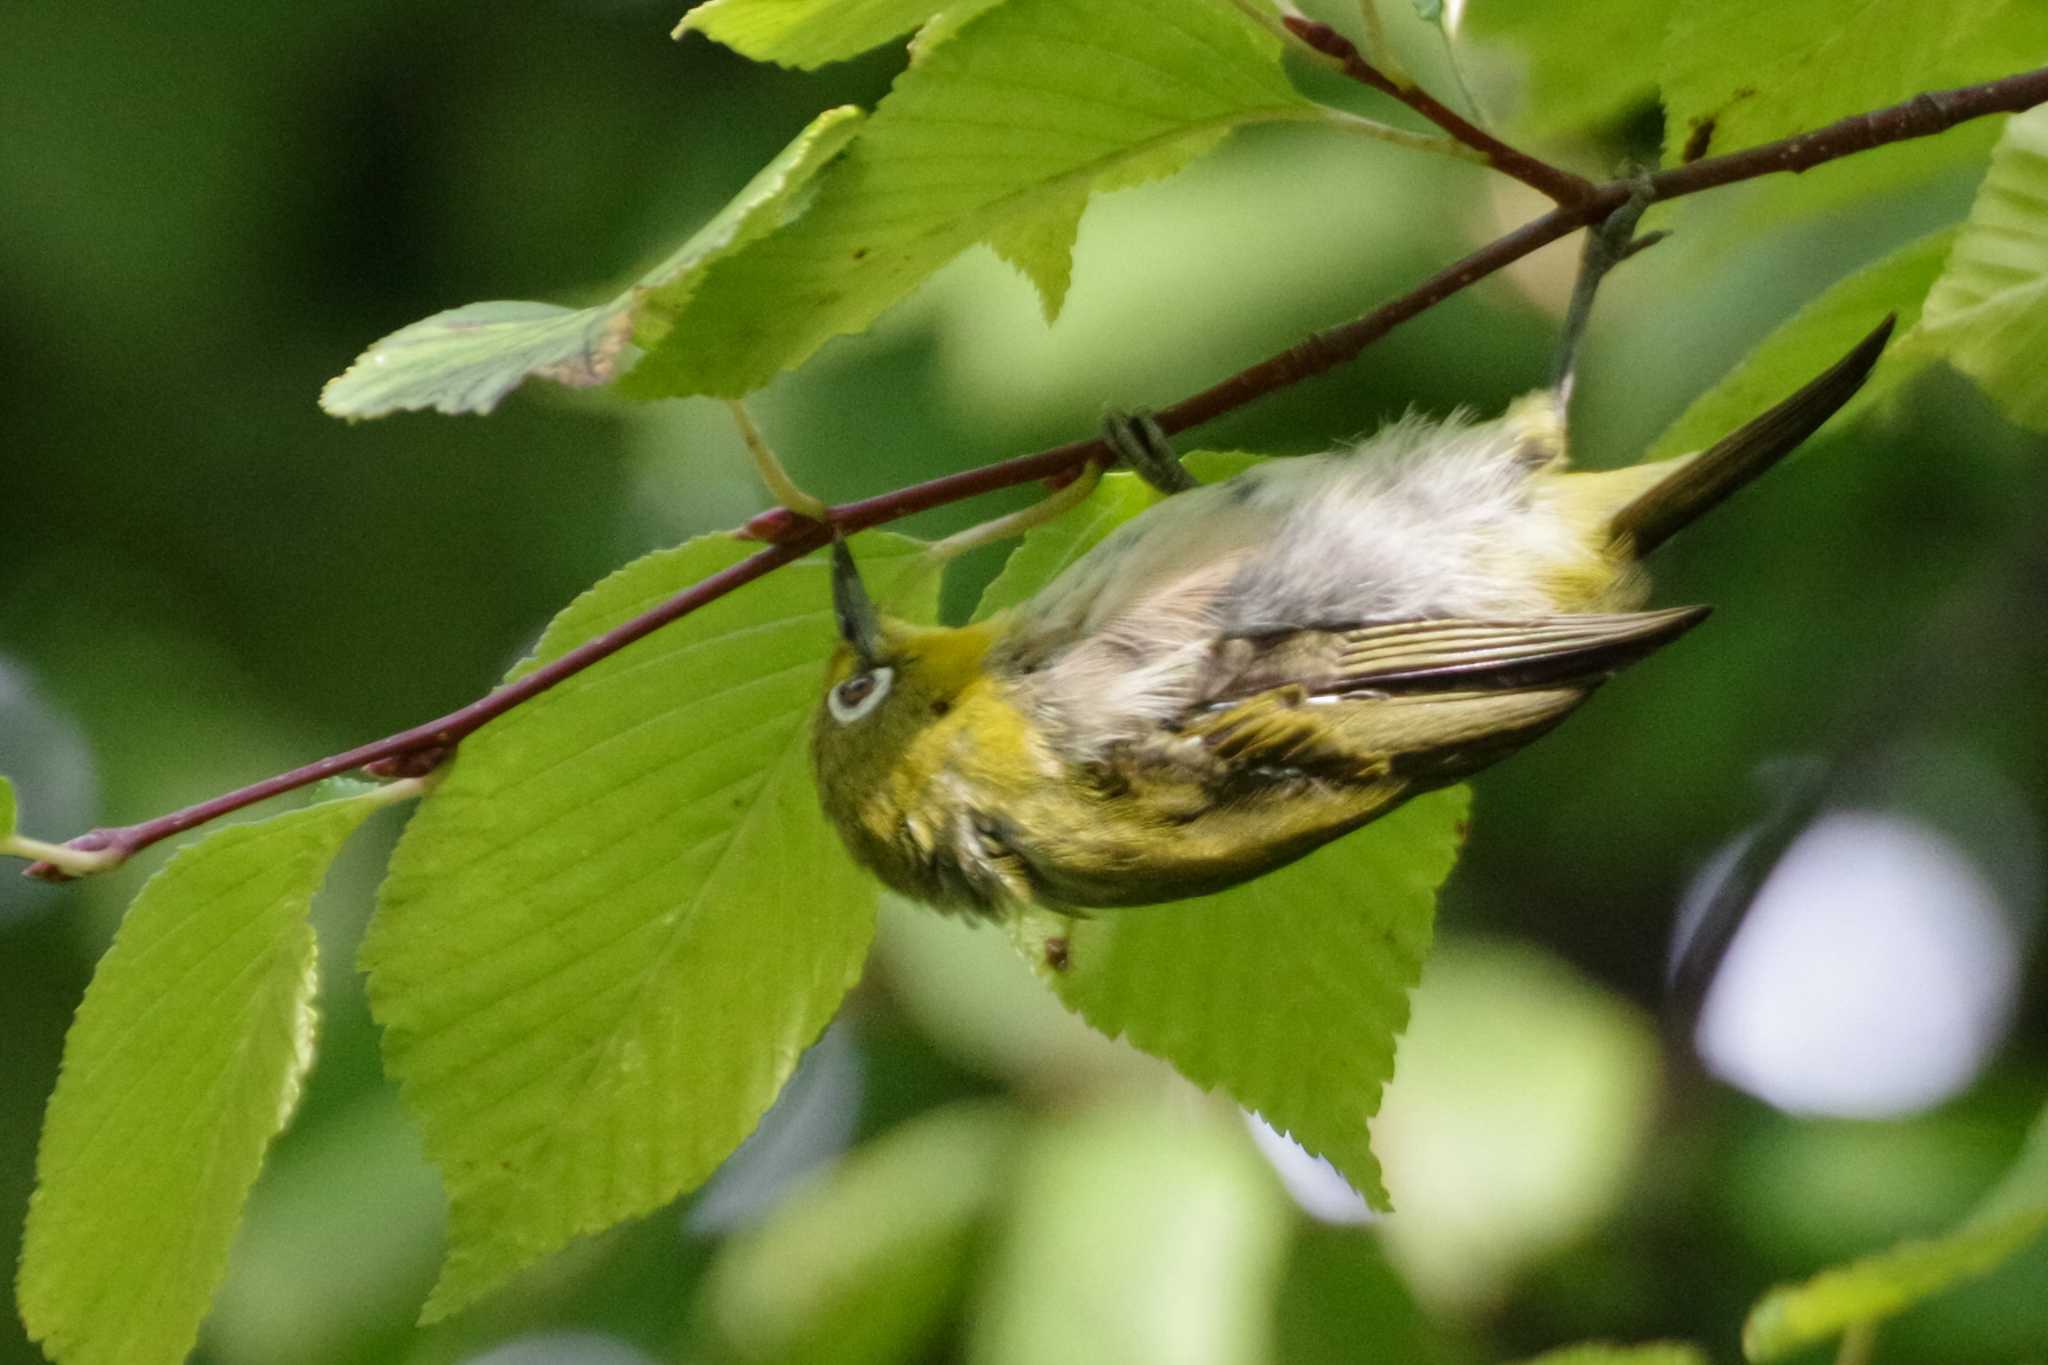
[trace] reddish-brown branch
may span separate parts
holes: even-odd
[[[1350,40],[1327,24],[1295,15],[1286,15],[1281,22],[1302,42],[1338,62],[1345,75],[1408,106],[1456,141],[1478,153],[1491,167],[1540,191],[1560,204],[1575,202],[1593,190],[1594,183],[1507,144],[1450,109],[1420,87],[1396,81],[1369,63]]]
[[[614,628],[468,705],[432,721],[145,822],[125,827],[98,829],[70,841],[66,846],[81,851],[117,850],[124,857],[188,829],[273,797],[344,773],[428,752],[446,756],[462,739],[485,724],[638,639],[823,544],[828,538],[821,527],[814,536],[767,548],[692,585],[655,608]],[[50,881],[67,880],[62,870],[47,862],[36,862],[24,874]]]
[[[279,794],[367,765],[385,764],[429,752],[442,754],[491,720],[642,637],[827,543],[834,528],[849,533],[992,491],[1064,475],[1109,454],[1102,440],[1083,440],[832,508],[829,526],[778,508],[752,519],[741,533],[770,543],[760,552],[691,586],[649,611],[457,711],[433,721],[141,824],[94,831],[68,842],[72,849],[135,852],[162,839]],[[1616,181],[1586,187],[1556,208],[1465,257],[1413,289],[1350,322],[1321,332],[1155,415],[1168,433],[1186,430],[1349,360],[1391,329],[1526,255],[1608,215],[1630,195],[1631,183]],[[2020,111],[2048,101],[2048,67],[1976,86],[1919,95],[1908,101],[1765,145],[1659,172],[1647,181],[1653,199],[1670,199],[1769,174],[1799,171],[1881,145],[1936,134],[1976,117]],[[49,863],[34,863],[26,875],[59,881],[65,875]]]

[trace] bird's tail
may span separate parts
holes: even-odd
[[[1896,315],[1890,315],[1838,362],[1789,397],[1699,454],[1673,462],[1676,470],[1620,509],[1609,523],[1615,541],[1629,541],[1638,557],[1645,555],[1775,464],[1816,430],[1860,389],[1880,356],[1895,326]]]

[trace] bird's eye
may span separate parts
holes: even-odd
[[[872,713],[889,692],[894,674],[892,667],[878,666],[850,676],[829,691],[827,699],[828,709],[835,720],[842,724],[851,724]]]

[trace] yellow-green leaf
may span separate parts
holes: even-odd
[[[1393,1068],[1394,1048],[1430,937],[1436,890],[1454,863],[1468,802],[1463,788],[1428,795],[1285,869],[1214,897],[1075,920],[1039,911],[1019,925],[1019,944],[1059,996],[1094,1027],[1164,1059],[1197,1084],[1222,1091],[1333,1164],[1377,1207],[1388,1203],[1366,1128]],[[1026,537],[984,595],[980,615],[1024,601],[1121,523],[1159,499],[1135,475],[1113,473],[1077,508]],[[1184,462],[1200,478],[1226,477],[1257,458],[1239,453],[1194,452]]]
[[[451,1198],[449,1257],[426,1311],[429,1319],[457,1309],[571,1239],[652,1209],[701,1182],[751,1131],[857,976],[873,927],[876,891],[849,864],[818,808],[808,760],[808,722],[835,637],[827,566],[815,556],[719,600],[570,679],[469,737],[400,842],[363,950],[387,1059]],[[746,548],[715,536],[643,558],[601,582],[555,619],[531,663],[549,660],[739,559]],[[873,580],[885,585],[918,543],[879,534],[855,542]]]
[[[855,56],[920,26],[944,5],[944,0],[707,0],[691,9],[673,31],[677,38],[696,31],[752,59],[809,70]]]
[[[1904,1241],[1888,1250],[1820,1273],[1805,1281],[1772,1288],[1752,1310],[1742,1332],[1745,1352],[1751,1361],[1776,1360],[1860,1324],[1877,1322],[1959,1283],[1987,1274],[2048,1232],[2048,1111],[2042,1112],[2016,1164],[1966,1221],[1946,1236]]]
[[[1912,330],[1953,242],[1954,230],[1943,230],[1913,242],[1837,283],[1776,329],[1715,386],[1693,402],[1652,445],[1645,459],[1659,459],[1706,447],[1771,407],[1836,361],[1891,312],[1898,315],[1901,334]],[[1843,425],[1912,374],[1925,355],[1896,338],[1863,390],[1831,421]]]
[[[1536,138],[1578,132],[1616,119],[1636,105],[1648,103],[1656,89],[1656,62],[1673,0],[1549,0],[1541,5],[1522,0],[1470,0],[1461,13],[1457,36],[1510,63],[1517,78],[1512,98],[1488,101],[1489,111],[1504,114],[1516,130]]]
[[[308,916],[309,902],[343,841],[370,812],[402,794],[387,788],[220,830],[181,851],[143,886],[96,971],[66,1040],[62,1072],[45,1120],[17,1287],[24,1323],[58,1365],[173,1365],[191,1350],[210,1298],[223,1276],[242,1207],[271,1140],[289,1118],[314,1051],[315,940]]]
[[[808,201],[804,193],[814,176],[852,139],[863,115],[848,105],[820,115],[716,215],[665,260],[623,292],[603,303],[578,310],[541,302],[499,301],[472,304],[439,313],[403,328],[376,342],[322,390],[321,407],[332,416],[355,419],[429,408],[450,414],[491,412],[505,396],[529,378],[545,378],[574,388],[608,383],[616,377],[643,309],[679,309],[709,264],[799,214]]]
[[[1917,93],[2014,74],[2048,62],[2048,7],[2035,0],[1953,0],[1942,5],[1916,0],[1724,0],[1675,6],[1665,38],[1660,82],[1666,106],[1666,163],[1734,150],[1824,125],[1842,117],[1906,100]]]
[[[2048,106],[2011,118],[1993,155],[1990,168],[1938,280],[1927,295],[1925,311],[1909,343],[1916,353],[1940,356],[1981,386],[2015,422],[2036,431],[2048,431],[2048,369],[2040,361],[2048,351]]]
[[[639,397],[744,393],[800,363],[831,337],[861,330],[940,266],[974,243],[996,238],[1044,289],[1049,312],[1066,271],[1064,242],[1075,196],[1172,171],[1244,123],[1322,116],[1288,83],[1277,38],[1233,7],[1213,0],[1012,0],[976,14],[938,43],[924,45],[843,158],[819,183],[816,201],[802,217],[711,268],[684,308],[640,325],[635,338],[648,352],[621,382],[622,391]]]
[[[1435,893],[1455,862],[1470,801],[1464,787],[1420,797],[1368,826],[1279,871],[1215,896],[1072,921],[1043,911],[1026,917],[1019,940],[1061,998],[1097,1029],[1166,1060],[1193,1083],[1221,1091],[1332,1164],[1378,1209],[1390,1203],[1366,1130],[1394,1068],[1395,1044],[1409,1017],[1409,999],[1431,941]]]

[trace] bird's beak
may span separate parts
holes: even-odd
[[[879,659],[883,646],[880,614],[866,591],[852,556],[843,539],[835,538],[832,546],[833,564],[833,599],[839,632],[863,663],[873,663]]]

